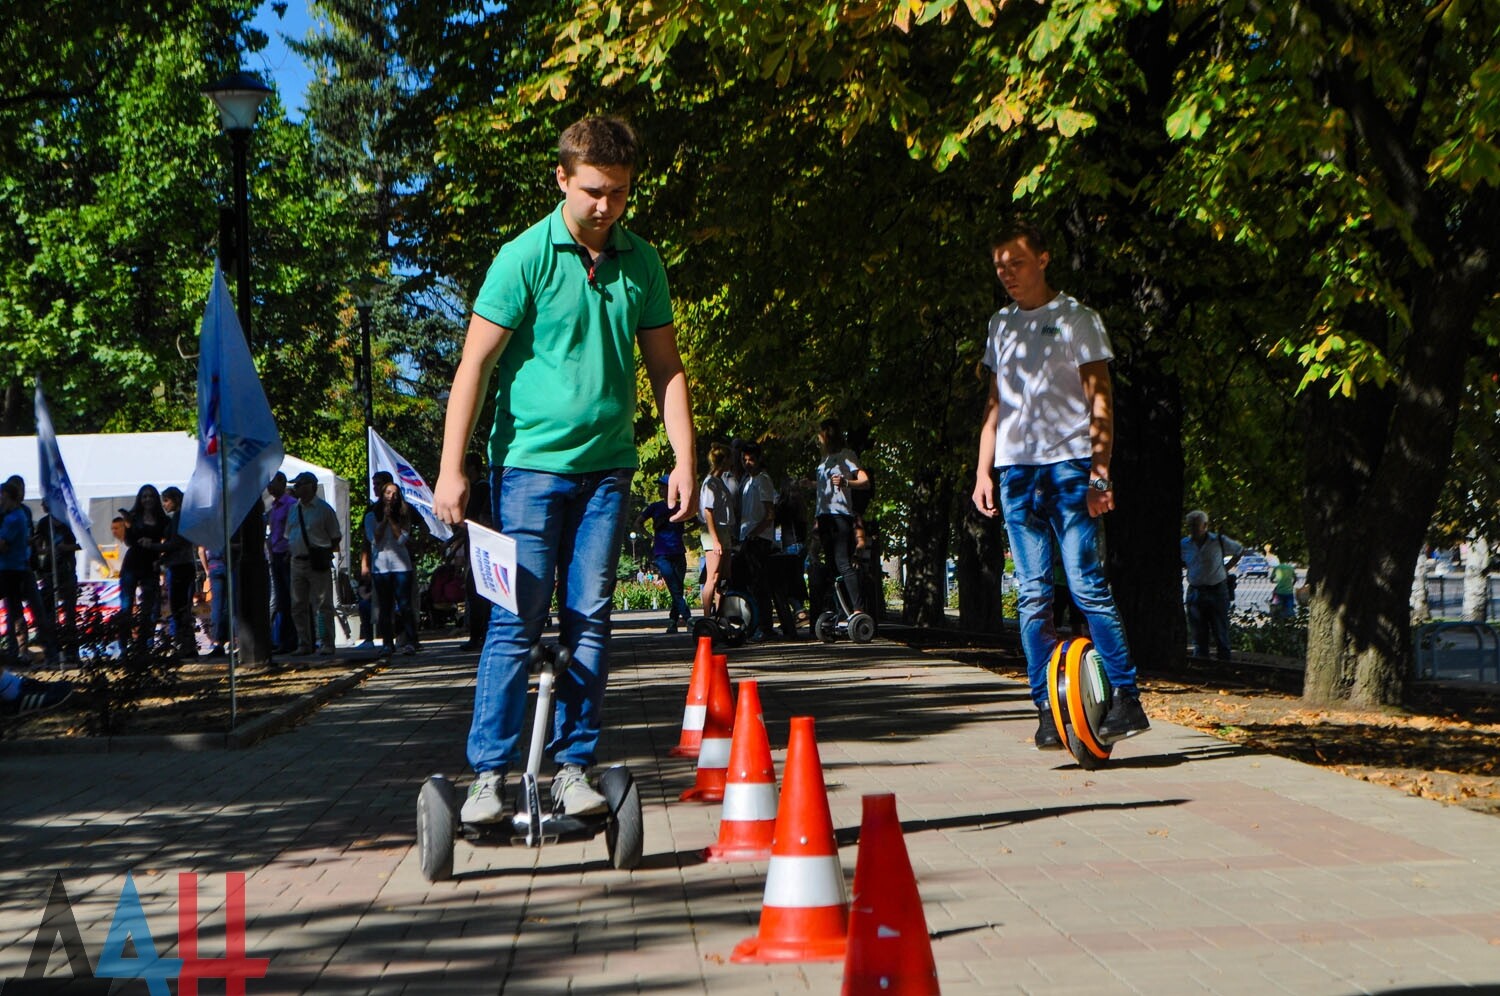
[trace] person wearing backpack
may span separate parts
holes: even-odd
[[[1181,539],[1181,559],[1187,575],[1186,609],[1197,657],[1209,658],[1210,636],[1219,661],[1230,661],[1229,630],[1229,614],[1233,599],[1230,572],[1239,561],[1244,551],[1242,544],[1222,534],[1210,532],[1208,514],[1195,509],[1186,516],[1189,534]]]

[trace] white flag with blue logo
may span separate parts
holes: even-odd
[[[518,602],[516,590],[517,566],[516,544],[513,538],[470,521],[467,525],[468,532],[471,575],[477,593],[514,614],[518,612]]]
[[[382,470],[390,473],[401,491],[406,502],[415,508],[434,537],[445,541],[453,536],[452,529],[436,517],[433,511],[433,493],[423,478],[402,456],[392,449],[371,426],[368,433],[371,479],[368,483],[372,500],[378,500],[380,496],[374,494],[373,474]]]
[[[46,403],[40,378],[35,383],[35,414],[38,449],[40,483],[45,508],[54,521],[67,523],[88,559],[103,566],[107,565],[100,549],[92,536],[90,521],[75,492],[63,461],[49,410]]]
[[[200,333],[198,368],[198,460],[183,497],[179,532],[198,544],[213,549],[225,549],[225,505],[229,530],[237,529],[283,462],[285,454],[276,424],[263,390],[222,273],[216,263],[213,283]]]

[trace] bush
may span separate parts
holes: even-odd
[[[1272,655],[1300,659],[1305,659],[1307,648],[1308,614],[1306,607],[1300,607],[1292,619],[1275,619],[1256,612],[1244,611],[1233,614],[1230,624],[1230,644],[1233,651]]]
[[[653,581],[637,582],[632,575],[631,579],[617,581],[612,603],[614,610],[668,610],[670,606],[670,595],[664,584]],[[690,607],[698,604],[700,597],[700,587],[696,574],[691,573],[684,585],[684,596]]]

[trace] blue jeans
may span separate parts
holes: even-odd
[[[1222,662],[1231,658],[1229,614],[1231,600],[1226,581],[1216,585],[1189,587],[1186,598],[1190,627],[1193,633],[1196,656],[1207,659],[1213,651]]]
[[[528,684],[527,662],[530,648],[541,636],[556,578],[560,578],[560,643],[574,653],[569,671],[556,677],[552,738],[545,748],[556,764],[593,765],[597,746],[608,667],[611,608],[632,469],[565,475],[511,468],[497,468],[491,472],[495,527],[516,541],[518,573],[514,583],[519,613],[494,605],[478,667],[473,718],[468,739],[468,760],[476,773],[508,769],[516,755],[523,728]]]
[[[384,646],[390,648],[397,632],[406,644],[415,646],[417,642],[416,632],[411,624],[409,591],[413,572],[398,571],[396,572],[374,573],[372,577],[375,599],[378,604],[379,636]]]
[[[679,619],[685,622],[691,621],[691,613],[683,592],[686,569],[686,558],[684,553],[655,555],[654,562],[668,590],[671,600],[670,621],[675,624]]]
[[[159,575],[154,565],[142,571],[126,568],[120,572],[120,644],[122,655],[151,651],[160,609]]]
[[[224,647],[229,643],[230,617],[229,608],[227,604],[227,567],[221,564],[215,564],[209,568],[210,600],[211,611],[210,618],[211,641],[215,646]]]
[[[999,480],[1000,499],[1019,583],[1019,608],[1022,644],[1027,659],[1032,698],[1038,708],[1047,704],[1046,669],[1057,640],[1052,609],[1054,593],[1052,551],[1052,537],[1056,535],[1071,596],[1087,620],[1090,634],[1112,687],[1129,694],[1137,694],[1135,672],[1117,610],[1098,557],[1098,521],[1089,515],[1087,507],[1089,460],[1074,460],[1039,466],[1026,465],[1001,468]]]
[[[297,648],[298,637],[292,613],[291,592],[291,553],[271,553],[270,563],[273,594],[272,647],[288,655]]]

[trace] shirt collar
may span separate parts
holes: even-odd
[[[577,242],[568,228],[563,215],[565,202],[560,202],[549,218],[549,238],[555,248],[588,251],[586,247]],[[622,222],[616,221],[609,231],[605,248],[606,253],[613,255],[631,251],[632,247],[624,232]]]

